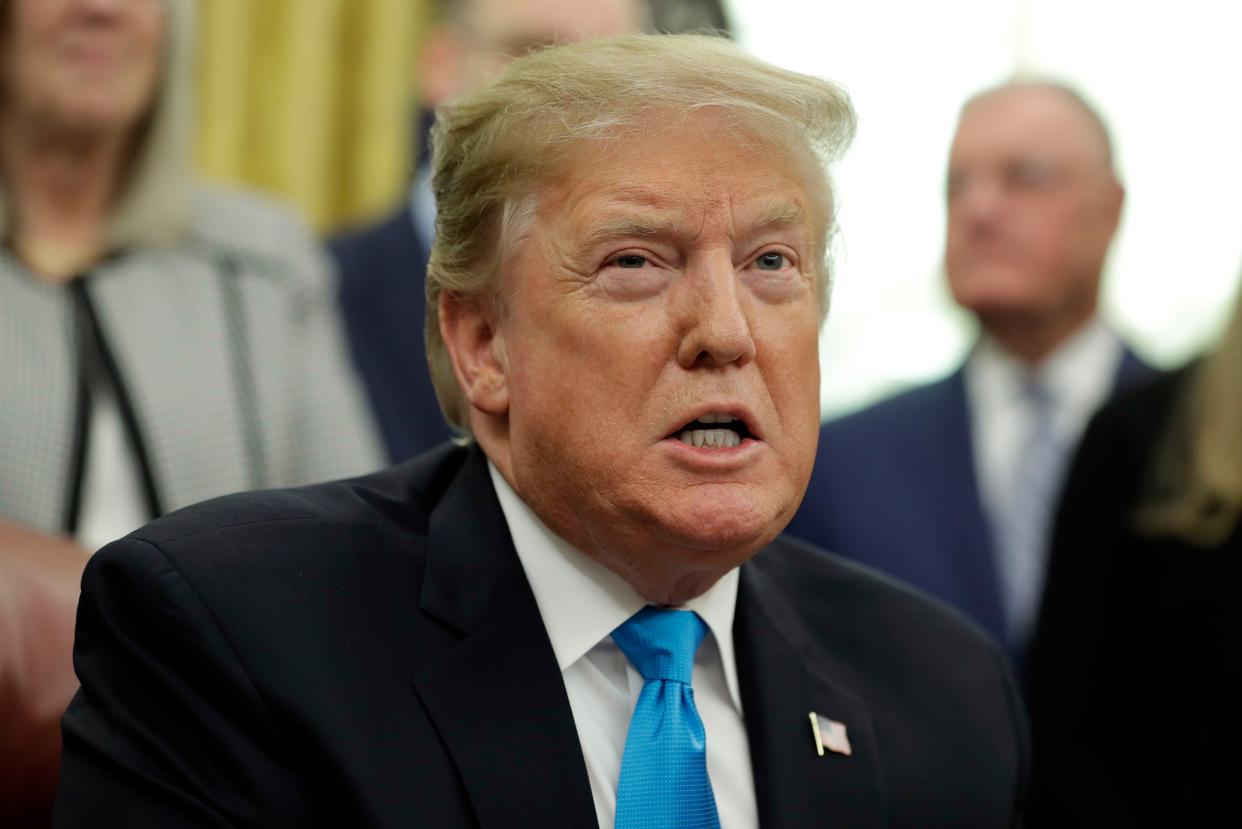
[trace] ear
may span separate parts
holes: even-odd
[[[1115,232],[1119,226],[1125,199],[1125,187],[1118,181],[1112,181],[1109,187],[1106,204],[1106,215],[1111,227],[1111,231]]]
[[[441,333],[450,357],[457,382],[472,407],[487,415],[499,418],[507,415],[509,406],[507,359],[502,335],[495,326],[492,300],[488,297],[466,296],[445,292],[439,295],[438,314]]]

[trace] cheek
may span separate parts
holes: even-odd
[[[152,19],[141,21],[137,28],[136,51],[145,71],[153,76],[158,75],[160,63],[163,59],[166,46],[167,24],[162,14]]]
[[[164,47],[161,27],[157,26],[152,30],[142,29],[135,39],[131,53],[128,78],[132,93],[144,96],[148,101],[153,95],[158,82]]]
[[[50,85],[57,76],[60,62],[57,58],[54,40],[34,28],[27,22],[22,26],[14,19],[4,42],[0,46],[0,58],[3,62],[6,87],[12,86],[15,93],[25,92],[28,97],[43,87]]]
[[[769,393],[776,404],[786,429],[794,434],[817,434],[819,421],[820,376],[819,357],[819,319],[817,310],[812,308],[769,321],[756,333],[758,357]]]
[[[513,421],[534,431],[544,432],[573,427],[602,435],[609,424],[623,422],[625,412],[639,412],[648,394],[656,386],[663,366],[668,362],[668,353],[648,320],[641,318],[619,320],[600,314],[573,320],[551,312],[532,316],[508,342],[517,346],[509,351]],[[541,316],[542,325],[535,318]]]
[[[1074,248],[1086,229],[1095,223],[1096,218],[1092,210],[1083,204],[1072,202],[1064,202],[1047,205],[1026,224],[1031,242],[1037,246],[1036,252],[1050,257],[1054,257]]]
[[[818,382],[819,354],[818,346],[820,321],[818,310],[813,300],[790,308],[782,313],[769,315],[752,322],[752,332],[756,338],[757,352],[762,360],[767,354],[767,362],[783,369],[793,378],[813,379]]]

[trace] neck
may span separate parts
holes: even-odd
[[[674,539],[666,538],[653,545],[646,531],[635,537],[627,535],[619,524],[610,526],[605,539],[593,534],[586,526],[577,507],[569,508],[562,504],[542,503],[520,487],[514,474],[511,450],[506,427],[495,418],[476,416],[471,419],[472,430],[481,448],[515,492],[549,529],[582,553],[629,583],[643,599],[654,605],[678,607],[704,593],[731,569],[740,565],[772,538],[758,539],[742,548],[727,550],[709,550],[679,547]],[[627,553],[627,549],[663,549],[667,554],[659,559]]]
[[[50,281],[64,281],[92,264],[103,252],[105,226],[126,164],[129,144],[123,135],[89,136],[27,126],[6,117],[0,132],[0,178],[4,183],[12,213],[11,243],[15,251],[39,276]]]
[[[1037,366],[1058,348],[1082,329],[1094,317],[1095,309],[1094,305],[1075,314],[1053,318],[1021,315],[995,315],[981,316],[981,323],[985,332],[1004,347],[1010,353],[1031,366]]]

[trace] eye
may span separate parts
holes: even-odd
[[[623,269],[639,269],[648,264],[647,258],[637,254],[623,254],[614,258],[608,263]]]
[[[1006,167],[1003,173],[1005,184],[1014,189],[1036,190],[1046,188],[1056,182],[1057,172],[1053,166],[1043,161],[1030,159],[1022,159]]]
[[[780,270],[787,266],[788,262],[787,258],[779,252],[770,251],[759,255],[755,261],[756,266],[761,270]]]

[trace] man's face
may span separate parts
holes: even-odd
[[[784,528],[801,499],[813,463],[819,426],[818,309],[816,283],[822,277],[816,242],[825,228],[824,206],[808,196],[805,182],[822,180],[802,164],[778,152],[745,148],[710,116],[696,116],[680,126],[594,148],[577,158],[566,175],[545,187],[534,223],[503,279],[509,298],[496,328],[496,345],[506,368],[508,458],[499,462],[517,491],[552,529],[641,588],[653,572],[720,574],[747,558]]]
[[[447,38],[432,39],[419,69],[424,97],[432,106],[493,79],[513,60],[541,47],[638,32],[644,23],[644,13],[639,0],[469,0],[460,19]]]
[[[950,287],[958,304],[980,316],[986,327],[991,316],[1024,318],[1088,315],[1094,308],[1101,269],[1120,214],[1121,192],[1108,167],[1103,141],[1086,114],[1059,91],[1041,88],[1016,88],[982,98],[964,111],[951,151],[948,178],[948,216],[946,266]]]
[[[3,67],[4,90],[3,97],[11,111],[54,127],[93,132],[126,131],[135,125],[149,106],[156,85],[164,28],[164,8],[160,0],[14,0],[9,11]]]

